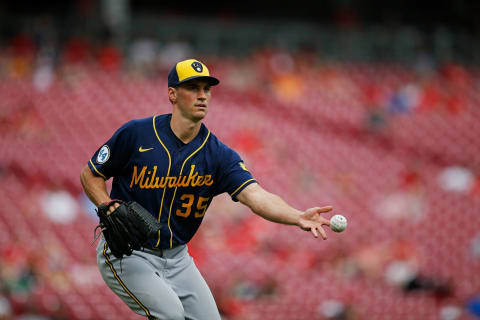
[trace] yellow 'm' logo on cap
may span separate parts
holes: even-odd
[[[177,76],[178,74],[179,81],[182,81],[191,77],[204,76],[210,76],[208,69],[205,65],[198,61],[194,59],[191,59],[179,62],[176,66]]]

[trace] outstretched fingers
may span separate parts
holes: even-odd
[[[325,218],[321,216],[319,216],[318,220],[321,224],[322,225],[330,226],[330,220]]]
[[[327,238],[326,232],[325,232],[321,226],[319,226],[313,225],[310,230],[315,238],[318,238],[318,234],[319,232],[323,240],[326,240]]]
[[[321,223],[321,225],[331,226],[330,225],[330,220],[325,218],[320,214],[324,213],[329,212],[333,209],[331,206],[325,206],[327,207],[322,207],[316,208],[316,210],[317,216],[316,214],[315,220]]]
[[[322,227],[320,227],[322,226],[318,227],[318,229],[321,234],[323,240],[327,240],[327,236],[326,233]]]
[[[326,206],[324,207],[316,207],[310,208],[300,215],[299,224],[300,228],[306,231],[310,231],[315,238],[318,238],[319,233],[323,239],[326,240],[327,236],[325,231],[322,226],[330,226],[330,220],[322,217],[322,213],[326,213],[333,210],[332,206]]]
[[[327,206],[323,207],[320,207],[316,208],[318,213],[324,213],[329,212],[334,208],[331,206]]]

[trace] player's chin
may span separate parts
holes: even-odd
[[[208,108],[199,108],[193,113],[193,117],[198,120],[202,120],[208,113]]]

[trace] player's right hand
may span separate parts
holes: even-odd
[[[324,240],[326,240],[327,236],[325,231],[322,226],[330,226],[330,221],[320,215],[330,211],[333,209],[330,205],[325,207],[316,207],[308,209],[299,216],[298,226],[305,231],[311,231],[314,237],[317,238],[319,232]]]

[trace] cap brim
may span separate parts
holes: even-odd
[[[202,76],[194,76],[183,80],[178,82],[175,86],[177,86],[183,83],[196,79],[204,79],[208,81],[211,86],[214,86],[219,84],[220,82],[217,78],[210,76],[200,75]]]

